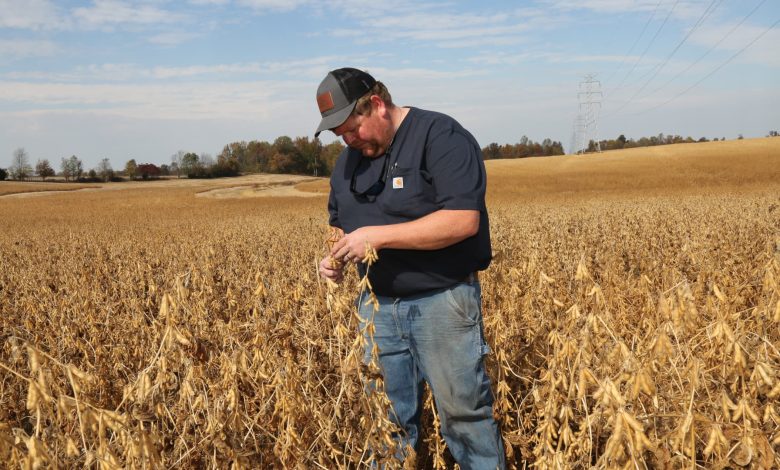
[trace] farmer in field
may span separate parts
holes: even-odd
[[[479,145],[471,134],[452,118],[432,111],[394,105],[386,87],[367,73],[353,68],[333,69],[318,86],[317,101],[322,118],[315,135],[329,129],[348,145],[337,160],[332,174],[329,202],[330,224],[345,233],[320,264],[320,275],[339,283],[346,263],[356,263],[360,275],[365,273],[364,257],[367,243],[378,251],[379,260],[370,267],[369,278],[379,302],[379,310],[360,302],[360,315],[364,322],[373,320],[385,388],[394,408],[391,417],[405,433],[399,437],[402,448],[416,446],[419,434],[423,380],[429,382],[441,420],[442,434],[452,454],[463,469],[491,469],[504,467],[503,445],[492,411],[493,398],[482,358],[489,350],[484,338],[478,272],[488,267],[491,257],[488,216],[485,204],[486,174]],[[364,360],[370,358],[370,342]]]

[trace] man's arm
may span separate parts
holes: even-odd
[[[332,247],[331,254],[336,260],[356,261],[364,258],[366,242],[376,250],[387,248],[421,250],[436,250],[452,245],[478,233],[480,216],[478,210],[450,210],[442,209],[415,220],[403,223],[388,225],[362,227],[344,236]]]

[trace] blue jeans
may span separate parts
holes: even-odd
[[[505,467],[503,445],[498,427],[493,417],[493,398],[482,358],[490,351],[484,339],[481,306],[481,290],[478,280],[456,284],[450,288],[404,298],[378,297],[379,310],[375,312],[372,305],[365,305],[365,295],[359,307],[362,326],[368,321],[374,321],[375,331],[373,338],[366,335],[367,344],[363,360],[366,364],[370,361],[373,342],[377,345],[385,390],[392,404],[391,419],[404,432],[397,438],[402,449],[409,445],[416,449],[422,406],[423,380],[427,381],[432,391],[441,423],[441,433],[454,458],[463,469],[492,469]]]

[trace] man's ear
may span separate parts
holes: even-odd
[[[372,95],[370,98],[372,113],[376,111],[382,116],[386,113],[387,109],[383,100],[377,95]]]

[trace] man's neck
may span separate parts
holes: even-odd
[[[408,107],[393,106],[390,110],[391,121],[393,125],[394,132],[396,132],[407,115],[409,111]]]

